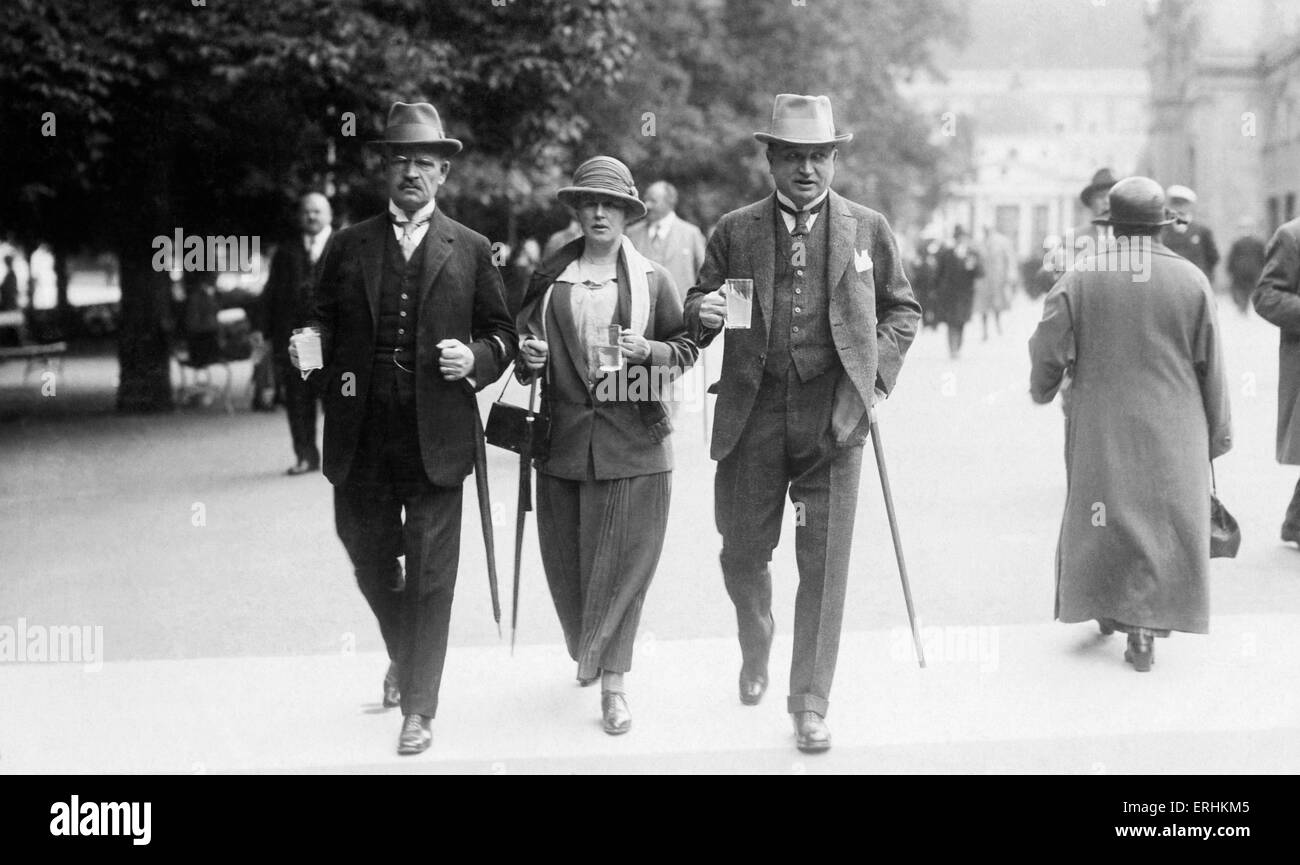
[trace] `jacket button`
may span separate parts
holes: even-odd
[[[799,331],[799,327],[797,325],[792,327],[792,332],[798,333],[797,332]]]
[[[406,317],[407,315],[406,311],[400,311],[400,313],[399,313],[401,317]]]

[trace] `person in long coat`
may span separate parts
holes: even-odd
[[[935,288],[938,304],[937,319],[946,325],[950,355],[954,360],[959,356],[963,341],[963,332],[972,315],[973,310],[975,281],[985,274],[979,253],[967,238],[965,229],[958,224],[953,231],[953,244],[940,251],[935,279]]]
[[[1215,302],[1207,279],[1196,266],[1166,249],[1154,235],[1166,223],[1163,190],[1151,179],[1135,177],[1118,182],[1110,192],[1110,215],[1100,220],[1116,230],[1116,253],[1084,260],[1064,275],[1045,299],[1043,316],[1031,341],[1031,395],[1037,403],[1050,403],[1067,377],[1072,380],[1066,412],[1067,495],[1057,554],[1056,618],[1067,624],[1097,619],[1104,634],[1120,629],[1129,635],[1125,657],[1139,672],[1151,669],[1154,637],[1174,631],[1209,632],[1210,461],[1230,449],[1230,414]]]
[[[563,247],[535,273],[517,320],[521,341],[520,381],[542,376],[544,400],[550,419],[550,451],[537,467],[538,534],[544,570],[579,681],[586,686],[600,679],[603,729],[611,735],[626,733],[632,722],[624,688],[642,606],[662,550],[667,522],[673,461],[669,438],[671,425],[658,391],[694,363],[698,350],[685,331],[680,296],[668,270],[642,256],[623,232],[626,222],[646,214],[626,165],[611,157],[597,156],[581,164],[558,198],[573,209],[584,233]],[[623,368],[614,373],[608,356],[602,361],[600,347],[617,345]],[[610,343],[610,325],[619,326],[618,343]]]
[[[980,250],[981,262],[985,273],[975,281],[973,311],[980,317],[983,341],[987,341],[989,336],[989,319],[991,315],[999,336],[1002,332],[1000,315],[1010,307],[1012,285],[1017,276],[1017,268],[1014,248],[1009,238],[991,228],[986,228]]]
[[[1300,219],[1294,219],[1279,227],[1268,243],[1265,263],[1253,296],[1253,305],[1258,315],[1280,328],[1277,434],[1276,441],[1276,459],[1282,465],[1300,465],[1300,376]],[[1300,483],[1298,483],[1286,512],[1281,531],[1281,540],[1300,544]]]

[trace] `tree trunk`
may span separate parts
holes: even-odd
[[[170,329],[170,275],[167,271],[155,272],[152,266],[152,249],[149,243],[139,239],[134,242],[120,244],[118,251],[121,277],[121,330],[119,336],[119,362],[120,372],[117,408],[119,412],[152,412],[170,410],[173,406],[169,347]]]

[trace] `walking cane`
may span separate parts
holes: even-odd
[[[868,410],[869,425],[885,503],[912,635],[915,649],[920,667],[925,668],[926,664],[919,634],[895,510],[885,460],[876,413],[874,407]]]
[[[477,494],[486,553],[489,585],[494,618],[498,628],[498,634],[501,638],[501,612],[499,598],[493,527],[487,471],[486,443],[482,421],[477,404],[473,408],[475,427],[475,441],[474,468],[476,480]]]
[[[522,558],[522,544],[524,538],[527,512],[533,509],[531,490],[531,465],[533,450],[533,437],[536,429],[535,422],[536,414],[533,408],[536,396],[537,382],[535,377],[531,386],[527,413],[525,417],[528,430],[520,457],[520,469],[513,570],[511,628],[511,656],[513,654],[516,642]]]

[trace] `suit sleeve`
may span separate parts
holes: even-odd
[[[893,391],[907,351],[916,334],[921,318],[921,308],[903,271],[901,257],[893,234],[887,222],[882,217],[875,233],[872,252],[876,303],[877,325],[876,331],[878,363],[875,387],[887,395]]]
[[[282,323],[278,320],[280,313],[280,300],[283,284],[286,278],[286,267],[284,249],[283,245],[275,250],[271,258],[268,277],[257,306],[257,313],[254,328],[264,333],[269,338],[272,333],[277,332]]]
[[[1069,303],[1068,288],[1075,283],[1075,272],[1071,271],[1060,279],[1044,300],[1043,316],[1029,342],[1031,362],[1030,394],[1035,403],[1046,404],[1052,401],[1060,388],[1066,372],[1075,363],[1075,345],[1072,316]]]
[[[687,332],[677,288],[671,275],[665,270],[657,268],[655,273],[656,299],[654,330],[654,339],[649,340],[651,353],[645,364],[667,371],[668,380],[674,380],[695,363],[699,349]]]
[[[699,270],[696,283],[687,295],[684,307],[684,319],[686,330],[699,347],[707,347],[721,330],[717,328],[705,328],[700,321],[700,307],[706,295],[718,289],[725,281],[729,256],[730,221],[725,215],[715,229],[706,246],[703,264]]]
[[[481,390],[497,380],[516,356],[518,349],[515,326],[505,299],[504,286],[499,270],[492,261],[491,248],[485,239],[480,239],[476,245],[475,289],[473,310],[472,333],[473,341],[468,345],[476,360],[472,376],[474,390]]]
[[[340,298],[342,294],[344,272],[342,267],[346,254],[343,250],[344,243],[332,237],[324,252],[320,273],[314,294],[312,316],[305,324],[317,327],[321,333],[323,364],[327,369],[331,364]]]
[[[1207,228],[1204,233],[1203,239],[1208,273],[1207,276],[1212,279],[1214,271],[1220,259],[1220,254],[1212,232]]]
[[[705,259],[705,250],[706,246],[704,236],[702,232],[698,227],[692,226],[692,248],[691,265],[692,273],[698,275]]]
[[[1284,227],[1276,232],[1268,244],[1264,268],[1260,275],[1253,297],[1253,306],[1260,316],[1285,331],[1294,334],[1300,334],[1300,297],[1297,293],[1297,278],[1300,273],[1300,251],[1297,247],[1296,237]]]
[[[1195,348],[1195,363],[1199,378],[1208,427],[1211,460],[1231,450],[1231,416],[1226,375],[1223,362],[1216,304],[1209,283],[1203,286],[1203,301]]]

